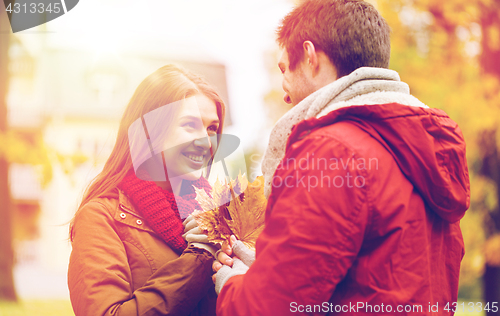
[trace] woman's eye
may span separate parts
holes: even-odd
[[[208,132],[213,134],[217,133],[218,127],[214,125],[211,126],[207,128]]]
[[[195,123],[191,122],[187,122],[189,123],[184,123],[182,126],[184,127],[195,128]]]

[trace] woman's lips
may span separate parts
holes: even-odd
[[[196,162],[202,162],[204,159],[204,155],[187,154],[183,154],[183,155]]]
[[[197,154],[193,153],[182,153],[183,156],[187,158],[188,162],[191,166],[192,168],[197,169],[198,169],[202,168],[205,160],[206,155]]]

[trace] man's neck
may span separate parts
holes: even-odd
[[[329,84],[337,80],[338,76],[337,70],[326,54],[321,51],[317,51],[318,66],[312,74],[312,78],[314,85],[316,91]]]

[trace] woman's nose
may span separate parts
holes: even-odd
[[[194,145],[203,149],[206,150],[210,149],[212,146],[210,138],[208,135],[205,135],[205,136],[201,138],[195,139],[194,144]]]

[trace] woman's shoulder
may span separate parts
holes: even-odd
[[[106,231],[114,231],[114,234],[119,232],[120,223],[121,223],[130,216],[124,216],[123,209],[124,205],[131,205],[130,202],[124,193],[117,189],[113,189],[113,190],[92,199],[81,206],[76,213],[72,222],[70,232],[73,242],[74,240],[74,236],[79,232],[95,232],[100,236],[104,235]]]
[[[93,198],[89,201],[80,207],[75,216],[75,221],[81,219],[90,217],[89,216],[91,212],[93,217],[98,214],[108,217],[113,217],[120,203],[120,193],[118,189],[115,189],[111,191],[97,197]]]
[[[127,223],[128,217],[138,218],[135,222],[142,222],[142,218],[135,209],[133,205],[125,193],[116,188],[112,190],[92,199],[81,206],[75,215],[74,219],[75,223],[78,221],[94,221],[98,220],[97,217],[102,219],[104,217],[113,222],[118,221]],[[138,224],[143,229],[147,229],[142,226]]]

